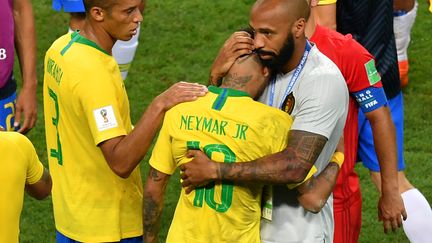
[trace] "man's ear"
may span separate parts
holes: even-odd
[[[94,19],[94,20],[98,22],[102,22],[103,21],[105,16],[105,12],[102,8],[98,7],[92,7],[90,10],[90,17]]]
[[[298,38],[304,35],[306,25],[306,21],[305,18],[300,18],[294,22],[293,27],[293,32],[294,38]]]
[[[318,5],[319,1],[320,0],[310,0],[310,6],[312,7],[316,7]]]
[[[265,78],[268,78],[270,75],[270,69],[267,67],[263,67],[262,73]]]

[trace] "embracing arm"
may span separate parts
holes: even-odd
[[[327,140],[324,136],[299,130],[290,130],[289,135],[287,148],[278,153],[261,158],[249,163],[216,163],[216,179],[221,180],[252,181],[273,184],[284,184],[301,182],[305,177],[320,154]]]
[[[21,127],[17,132],[24,133],[34,127],[37,117],[37,109],[36,90],[37,86],[36,67],[36,42],[35,27],[32,6],[30,0],[14,0],[13,7],[13,13],[15,25],[15,40],[16,50],[19,61],[23,81],[23,85],[17,99],[15,121],[14,127],[18,127],[22,117],[24,117],[24,121],[21,125]]]
[[[209,160],[201,151],[192,150],[188,152],[188,156],[194,157],[193,161],[185,164],[180,167],[183,172],[180,177],[183,179],[182,186],[187,187],[186,192],[189,193],[195,186],[200,185],[213,180],[225,180],[243,182],[257,182],[267,184],[282,184],[297,183],[303,181],[305,177],[317,159],[323,148],[327,140],[324,136],[308,132],[297,130],[290,130],[288,137],[288,145],[283,151],[261,158],[251,162],[235,163],[219,163]]]
[[[298,196],[297,198],[300,204],[307,210],[313,213],[317,213],[321,211],[322,208],[331,194],[333,190],[337,180],[339,170],[344,162],[344,140],[342,136],[338,144],[335,152],[331,160],[324,170],[316,177],[311,178],[297,188],[298,192]]]
[[[379,219],[383,221],[385,233],[390,229],[394,230],[402,225],[401,215],[405,220],[407,216],[402,199],[398,189],[397,152],[396,137],[395,128],[388,107],[383,106],[371,112],[365,113],[366,118],[369,120],[372,130],[376,153],[380,165],[381,183],[380,189],[381,195],[378,206],[379,212]]]
[[[207,89],[205,86],[189,83],[179,82],[157,97],[153,101],[149,106],[131,133],[127,135],[114,138],[105,141],[99,144],[100,147],[111,169],[120,177],[127,178],[139,163],[146,153],[162,121],[166,111],[173,106],[181,102],[196,100],[198,96],[202,96],[206,93]]]
[[[144,243],[149,243],[158,242],[158,236],[163,206],[164,193],[170,176],[158,171],[152,167],[150,167],[149,174],[146,182],[144,187],[143,210],[143,225],[144,229],[143,240]]]

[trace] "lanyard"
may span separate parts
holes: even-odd
[[[291,92],[294,86],[297,81],[300,74],[305,64],[309,53],[312,47],[312,46],[308,40],[306,40],[306,44],[304,52],[300,62],[296,68],[289,82],[286,90],[280,105],[279,104],[278,108],[282,108],[282,103]],[[275,89],[276,77],[270,81],[270,92],[268,106],[273,106],[274,99],[275,93]]]

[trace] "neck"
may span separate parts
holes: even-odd
[[[94,42],[100,47],[109,53],[112,54],[112,48],[115,44],[116,40],[111,37],[102,27],[101,25],[96,25],[87,20],[86,21],[81,31],[80,30],[80,35]]]
[[[311,12],[310,16],[306,24],[305,31],[305,33],[306,37],[310,39],[313,35],[315,33],[316,27],[316,23],[313,12]]]
[[[241,91],[242,91],[248,94],[252,97],[255,97],[256,93],[255,89],[254,89],[248,85],[241,86],[235,85],[231,85],[230,83],[226,84],[227,83],[222,83],[220,86],[220,88],[227,88],[236,90]]]
[[[298,39],[295,44],[295,48],[292,56],[288,62],[286,63],[282,69],[282,72],[285,74],[293,70],[297,67],[301,60],[305,49],[306,43],[306,39],[304,36],[299,38]]]

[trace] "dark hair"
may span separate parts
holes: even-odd
[[[99,7],[105,10],[110,11],[113,6],[114,6],[116,1],[112,0],[84,0],[84,5],[86,13],[87,12],[89,12],[92,7]]]
[[[253,40],[254,38],[254,32],[251,27],[243,27],[242,29],[241,27],[239,31],[244,31],[248,33]]]

